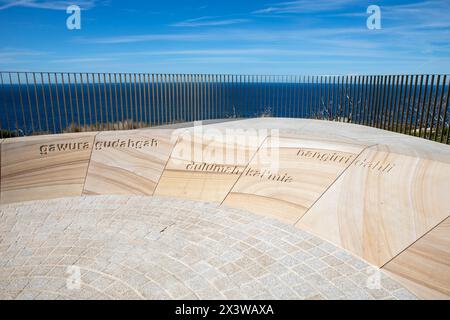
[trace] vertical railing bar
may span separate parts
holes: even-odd
[[[63,128],[62,119],[60,102],[59,97],[59,93],[58,86],[59,86],[57,77],[57,73],[55,71],[54,75],[55,83],[56,102],[56,104],[58,108],[59,128],[59,132],[61,133]],[[30,106],[30,110],[31,120],[32,118],[31,109],[31,105],[30,98],[28,98]],[[27,82],[27,88],[28,86],[28,80],[26,76]],[[28,88],[27,89],[28,91]],[[34,132],[34,129],[33,130]]]
[[[154,115],[152,111],[154,107],[154,75],[149,73],[147,75],[148,83],[147,83],[148,103],[148,124],[150,127],[154,125]]]
[[[295,118],[299,118],[300,116],[300,75],[298,74],[296,75],[294,75],[293,85],[294,95],[293,97],[294,101],[293,101],[295,108],[294,116]]]
[[[207,74],[206,76],[207,86],[207,101],[209,118],[212,119],[214,119],[213,108],[214,108],[213,104],[212,89],[212,76],[211,74]]]
[[[193,81],[192,74],[187,74],[188,83],[187,92],[188,93],[187,100],[188,104],[187,115],[189,119],[189,121],[193,121],[194,120],[193,115],[193,98]]]
[[[133,91],[134,101],[132,111],[133,109],[133,124],[135,121],[137,128],[140,128],[141,127],[139,111],[138,106],[137,86],[136,81],[137,83],[137,80],[136,73],[133,73],[132,75],[133,87]],[[131,78],[131,73],[130,76]]]
[[[193,119],[194,121],[198,120],[197,117],[197,75],[195,74],[193,74],[192,83],[192,97],[193,105],[192,103],[193,111]]]
[[[421,133],[423,124],[424,112],[427,98],[428,86],[429,80],[429,76],[427,73],[426,78],[425,85],[423,102],[422,104],[420,121],[419,130],[419,137],[421,137]]]
[[[411,97],[415,98],[414,97],[416,93],[417,81],[418,76],[416,74],[415,78],[412,74],[411,77],[408,98],[406,113],[406,119],[403,132],[405,135],[407,132],[407,126],[409,130],[408,134],[410,134],[411,129],[410,112],[412,115],[413,111],[412,109],[411,111]],[[415,85],[413,88],[414,77],[415,79]],[[414,90],[413,93],[412,95],[412,90]]]
[[[395,130],[395,132],[399,132],[399,126],[398,128],[399,121],[399,117],[401,113],[400,111],[400,107],[403,103],[404,106],[404,101],[402,101],[402,96],[404,96],[403,87],[404,89],[404,79],[405,81],[404,75],[401,75],[400,86],[400,90],[398,102],[396,110]]]
[[[314,76],[308,76],[309,88],[309,93],[310,99],[309,112],[308,118],[311,119],[312,119],[313,107],[312,108],[314,101],[314,81]]]
[[[431,77],[431,84],[428,99],[428,105],[426,109],[425,127],[424,132],[424,137],[422,138],[426,138],[427,134],[428,123],[429,119],[429,113],[433,96],[433,91],[435,75],[433,74]]]
[[[9,131],[13,131],[11,125],[10,117],[9,116],[9,112],[7,107],[6,92],[5,86],[3,78],[3,72],[0,72],[0,77],[2,88],[2,98],[5,116],[6,118],[7,130]]]
[[[400,124],[400,128],[399,128],[398,132],[402,132],[403,125],[405,121],[405,112],[407,97],[407,92],[409,88],[408,85],[409,79],[409,75],[406,75],[406,78],[404,84],[403,100],[402,107]]]
[[[299,116],[299,87],[298,82],[299,80],[298,75],[293,75],[292,78],[292,87],[293,93],[292,97],[293,101],[293,112],[292,116],[295,118],[298,118]]]
[[[36,80],[36,76],[35,72],[32,73],[33,77],[33,82],[35,99],[36,105],[35,103],[36,108],[36,112],[38,117],[38,125],[40,133],[42,133],[42,129],[39,105],[38,99],[37,88]]]
[[[123,94],[124,116],[124,129],[129,129],[130,125],[130,120],[129,113],[130,115],[128,104],[129,101],[128,96],[127,75],[128,74],[124,73],[120,75],[123,76]]]
[[[293,91],[292,88],[292,74],[291,76],[287,76],[287,82],[288,80],[287,87],[287,92],[288,90],[287,96],[289,97],[289,101],[287,105],[287,117],[292,117],[293,113],[292,98]]]
[[[114,111],[112,95],[111,73],[108,73],[108,82],[109,100],[109,106],[111,118],[110,117],[111,125],[111,130],[116,130],[115,123]]]
[[[43,72],[40,72],[41,84],[41,90],[44,112],[45,116],[46,130],[47,133],[50,132],[49,125],[47,108],[46,103],[45,93],[44,84]]]
[[[128,107],[127,116],[129,119],[129,123],[128,125],[129,129],[134,129],[134,117],[133,96],[133,80],[132,73],[127,73],[123,75],[125,75],[126,85],[125,85],[127,92],[129,95],[127,98],[128,101],[127,104]]]
[[[340,121],[340,119],[342,112],[342,106],[341,108],[342,102],[342,85],[344,77],[341,75],[336,78],[338,78],[336,92],[336,117],[335,121]]]
[[[347,98],[347,114],[346,121],[344,121],[348,123],[351,122],[351,119],[353,115],[352,113],[353,111],[353,103],[352,96],[353,82],[354,76],[350,75],[349,77],[348,75],[348,82],[347,84],[348,88],[346,92]]]
[[[180,102],[180,90],[179,74],[177,74],[175,75],[175,79],[174,81],[176,102],[175,109],[175,121],[179,121],[180,119],[180,109],[181,111]]]
[[[420,106],[421,102],[422,92],[423,82],[424,76],[422,73],[420,80],[419,93],[417,101],[416,114],[416,115],[414,123],[414,131],[413,133],[415,137],[417,132],[417,127],[418,123]]]
[[[385,76],[380,76],[381,82],[378,87],[382,91],[377,93],[377,108],[377,112],[375,116],[376,124],[375,122],[375,127],[385,130],[388,126],[389,122],[388,120],[390,112],[392,108],[392,97],[393,89],[392,91],[393,86],[391,86],[391,80],[396,76],[392,76],[383,75]],[[378,108],[379,103],[381,106]]]
[[[143,114],[143,108],[142,104],[143,100],[142,85],[142,80],[141,78],[142,74],[140,73],[138,74],[138,78],[139,84],[138,82],[139,89],[138,87],[139,97],[139,114],[140,128],[144,127],[143,126],[143,119],[144,121]]]
[[[130,93],[129,97],[130,103],[129,102],[130,120],[131,128],[134,129],[138,126],[136,125],[135,124],[135,118],[137,117],[136,112],[136,96],[134,77],[132,73],[129,73],[129,93]]]
[[[225,100],[224,94],[225,96],[224,89],[224,75],[219,75],[219,80],[220,98],[221,112],[220,117],[223,118],[225,117],[226,112],[226,108],[224,104],[225,102],[224,98]]]
[[[367,81],[368,77],[365,75],[363,75],[362,78],[360,96],[361,103],[361,107],[360,118],[358,124],[362,125],[364,121],[366,112],[366,108],[367,88]]]
[[[68,81],[66,82],[68,82],[67,86],[68,84],[69,102],[70,110],[71,126],[75,126],[74,116],[73,107],[72,92],[70,76],[70,73],[67,73]],[[69,125],[69,129],[70,131],[70,127]]]
[[[22,113],[22,118],[24,130],[24,135],[26,135],[28,134],[28,130],[26,122],[25,115],[23,99],[21,90],[22,84],[21,86],[20,75],[18,71],[16,74],[17,75],[18,83],[19,100],[21,105]]]
[[[202,121],[205,120],[206,120],[204,113],[203,98],[203,74],[198,74],[198,107],[199,105],[198,120]]]
[[[166,90],[167,92],[166,98],[167,100],[167,107],[168,116],[167,123],[172,123],[172,113],[171,94],[171,74],[167,74]]]
[[[185,74],[181,74],[182,92],[182,114],[182,118],[186,123],[188,120],[187,103],[188,88],[187,75]]]
[[[335,76],[333,75],[328,75],[327,78],[327,94],[328,116],[328,120],[331,121],[333,120],[333,114],[334,94]]]
[[[101,84],[101,76],[99,72],[97,75],[97,83],[98,95],[99,99],[98,108],[100,116],[100,121],[98,126],[101,132],[104,128],[103,109],[102,99]]]
[[[385,99],[386,91],[390,89],[387,87],[387,83],[388,77],[386,76],[382,76],[380,77],[381,81],[380,88],[381,92],[379,92],[378,104],[376,120],[377,120],[376,128],[382,128],[384,124],[384,117],[385,111],[384,113],[385,105]],[[394,107],[394,114],[395,112],[395,105]]]
[[[201,74],[194,74],[193,77],[193,97],[194,117],[194,121],[197,121],[202,120],[201,117],[201,105],[200,107],[201,101],[200,91],[201,87]]]
[[[359,105],[358,112],[358,118],[357,123],[360,124],[361,124],[361,120],[363,111],[363,102],[362,104],[363,96],[364,80],[364,76],[360,76],[362,75],[358,76],[357,96],[357,105]]]
[[[105,115],[106,127],[109,132],[111,124],[111,122],[110,124],[109,111],[110,105],[108,102],[107,86],[106,81],[106,73],[103,73],[103,85],[104,103],[105,103],[104,107],[105,111]]]
[[[381,101],[383,89],[384,88],[383,83],[385,83],[385,77],[381,76],[379,76],[378,89],[376,102],[376,106],[375,123],[374,127],[378,127],[382,109],[382,99]]]
[[[437,121],[436,128],[435,141],[437,141],[439,133],[439,127],[441,111],[444,97],[445,87],[446,83],[446,79],[447,75],[444,75],[443,77],[441,93],[440,101],[437,116]],[[445,123],[443,123],[443,129],[445,128]],[[441,137],[443,134],[443,130],[442,132]],[[450,82],[449,84],[449,89],[450,87]],[[448,94],[447,95],[448,97]],[[445,120],[445,117],[444,118]]]
[[[47,72],[48,84],[49,90],[50,104],[52,116],[53,132],[55,134],[57,133],[56,126],[56,122],[54,108],[53,95],[51,87],[52,86],[51,81],[50,74],[51,73]]]
[[[440,85],[440,81],[441,75],[437,75],[437,79],[436,82],[433,107],[431,116],[430,127],[430,133],[428,139],[431,140],[432,140],[432,136],[434,120],[435,119],[436,107],[438,99]],[[427,122],[428,124],[428,119]],[[425,137],[426,139],[426,134]]]
[[[208,119],[207,114],[205,108],[205,76],[204,74],[200,74],[200,84],[199,88],[200,94],[200,99],[201,113],[200,120],[204,120]]]
[[[394,109],[392,115],[390,123],[390,130],[394,132],[396,131],[395,128],[396,126],[395,121],[398,111],[398,107],[400,102],[401,94],[401,75],[397,75],[396,90],[394,105]]]
[[[257,116],[257,83],[256,76],[254,75],[250,75],[249,97],[249,104],[251,105],[252,109],[252,118]]]
[[[359,124],[363,125],[365,120],[367,108],[367,86],[369,77],[367,75],[363,75],[365,76],[362,76],[361,95],[361,117],[359,123]]]
[[[446,118],[448,122],[449,122],[447,126],[447,131],[445,141],[446,144],[449,144],[450,123],[450,119],[447,119],[448,109],[449,105],[450,89],[450,76],[449,78],[449,82],[447,88],[447,94],[443,116],[443,128],[441,137],[440,141],[441,143],[444,142],[444,133],[446,121]]]
[[[367,111],[364,125],[370,126],[372,110],[373,108],[374,86],[374,82],[375,76],[373,75],[372,74],[369,78],[368,83],[369,81],[368,88],[367,107]]]
[[[355,112],[356,107],[355,104],[356,103],[355,98],[356,86],[357,80],[357,76],[355,75],[354,74],[351,78],[350,100],[351,104],[351,108],[350,113],[349,120],[348,122],[352,123],[354,122],[355,114],[356,110]]]
[[[64,73],[59,74],[61,75],[62,92],[63,104],[65,116],[66,123],[65,121],[65,124],[67,128],[69,125],[69,119],[67,105],[66,101],[65,86],[66,86],[64,80]],[[61,128],[61,132],[63,132],[64,128],[62,126]]]
[[[87,128],[86,121],[86,113],[85,106],[84,93],[83,84],[84,86],[82,73],[80,73],[80,83],[81,99],[82,103],[83,119],[83,127],[86,128]]]
[[[350,103],[349,90],[350,78],[348,75],[345,77],[344,88],[345,88],[344,93],[344,102],[343,109],[344,111],[342,119],[343,122],[347,122],[348,116],[349,118]]]
[[[414,114],[414,106],[416,102],[417,82],[418,84],[419,78],[418,74],[417,76],[416,74],[415,80],[414,89],[412,97],[413,97],[412,104],[409,104],[411,97],[412,96],[409,97],[408,102],[408,107],[407,112],[409,111],[411,112],[411,116],[407,118],[408,126],[408,133],[410,136],[411,132],[411,127],[412,129],[413,123],[412,125]],[[405,130],[406,132],[406,128],[405,126]]]
[[[331,108],[332,96],[332,76],[330,75],[326,75],[325,78],[325,83],[326,101],[326,105],[327,115],[326,119],[329,121],[331,120],[331,116],[332,112]]]
[[[77,87],[78,85],[76,77],[76,73],[73,73],[74,79],[74,89],[76,105],[77,114],[78,124],[78,128],[82,129],[81,128],[80,114],[79,107],[78,92]]]
[[[30,92],[29,87],[28,72],[24,72],[25,76],[26,89],[27,95],[28,105],[30,120],[32,132],[32,135],[35,131],[34,120],[32,108]],[[6,112],[5,113],[8,117],[8,112]]]
[[[365,113],[363,121],[363,125],[366,125],[368,120],[368,116],[370,111],[369,107],[371,100],[371,91],[372,85],[371,87],[372,76],[366,76],[365,95]]]
[[[372,108],[370,118],[370,125],[368,126],[375,127],[375,120],[377,104],[378,85],[379,83],[379,77],[378,75],[374,77],[374,88],[373,95]]]
[[[362,113],[361,107],[362,103],[360,103],[361,85],[361,80],[362,76],[360,75],[357,76],[357,81],[355,84],[355,95],[354,104],[355,114],[353,123],[360,123],[361,115],[361,111]]]
[[[161,96],[162,108],[164,108],[160,111],[162,112],[161,116],[162,120],[161,123],[164,125],[166,125],[168,120],[168,115],[167,96],[167,75],[165,74],[161,74]]]
[[[93,130],[94,130],[92,119],[92,110],[91,103],[90,86],[89,77],[89,73],[85,73],[86,77],[86,86],[88,105],[89,123],[90,128]]]
[[[387,80],[385,80],[387,83],[387,92],[384,110],[383,111],[383,123],[382,128],[386,130],[387,126],[388,113],[390,109],[391,103],[392,105],[393,85],[393,80],[394,76],[392,75],[388,75],[390,76],[384,76],[387,77]]]
[[[146,75],[144,72],[142,75],[143,83],[142,82],[143,93],[143,107],[142,105],[143,111],[143,119],[144,127],[148,127],[148,117],[147,112],[148,108],[147,103],[147,87],[148,83],[146,79]]]
[[[114,91],[115,109],[116,113],[115,114],[116,116],[115,121],[117,124],[117,130],[120,130],[123,125],[123,120],[121,116],[119,114],[119,103],[117,85],[117,73],[114,73]]]
[[[152,125],[153,127],[156,123],[155,118],[156,120],[156,113],[155,92],[155,75],[156,74],[152,73],[152,113]]]
[[[395,99],[394,103],[394,107],[393,112],[390,119],[390,130],[395,132],[396,131],[395,128],[396,124],[394,122],[398,111],[397,111],[401,95],[400,88],[401,80],[401,76],[399,75],[397,75],[396,84]]]
[[[305,82],[305,76],[303,75],[299,75],[298,83],[298,87],[299,93],[298,91],[299,97],[299,109],[298,114],[300,118],[303,118],[304,116],[304,100],[305,96],[304,94],[305,90],[304,89]]]
[[[88,101],[89,109],[90,125],[94,130],[98,130],[98,113],[96,97],[95,82],[95,73],[90,74],[86,72],[87,81]],[[93,107],[92,109],[91,102],[91,88],[92,90],[92,101]],[[90,83],[90,79],[89,81],[90,76],[92,76],[92,83]],[[94,115],[94,122],[92,119],[92,115]]]
[[[331,111],[330,108],[330,93],[331,77],[327,75],[326,77],[325,75],[325,83],[326,105],[327,115],[327,119],[330,120]]]
[[[195,95],[196,115],[195,120],[200,121],[205,120],[202,116],[202,109],[203,111],[202,104],[202,74],[196,74],[195,77],[195,92],[194,90]]]

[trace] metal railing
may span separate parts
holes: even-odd
[[[0,139],[14,136],[85,131],[132,129],[188,121],[227,118],[246,118],[263,116],[309,118],[355,123],[416,136],[449,144],[449,97],[450,75],[359,75],[337,76],[300,76],[189,74],[107,73],[6,72],[0,72]]]

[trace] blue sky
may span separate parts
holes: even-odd
[[[347,0],[253,1],[237,0],[217,1],[196,1],[180,0],[172,1],[96,0],[70,1],[0,0],[0,70],[36,71],[116,72],[203,73],[256,74],[313,74],[450,73],[450,0],[403,1]],[[67,30],[66,25],[66,6],[77,3],[81,8],[81,30]],[[381,30],[369,30],[366,26],[368,5],[378,5],[381,9]]]

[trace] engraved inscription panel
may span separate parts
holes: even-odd
[[[278,218],[290,223],[295,223],[333,182],[355,159],[364,146],[357,144],[343,143],[335,141],[311,140],[300,137],[272,137],[266,141],[242,175],[224,202],[225,204],[236,207]]]
[[[172,137],[172,130],[156,129],[148,130],[120,131],[110,132],[102,132],[97,135],[94,144],[90,163],[83,194],[131,194],[152,195],[158,182],[167,161],[169,157],[176,139]]]
[[[81,195],[95,133],[76,133],[51,136],[42,136],[8,139],[2,143],[1,150],[2,155],[1,160],[1,202],[5,203],[41,199],[46,199],[67,196]]]

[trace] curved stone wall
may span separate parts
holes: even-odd
[[[240,208],[281,220],[326,239],[377,266],[384,267],[427,297],[450,297],[450,243],[447,232],[438,232],[434,230],[447,230],[445,222],[450,213],[448,193],[450,189],[450,147],[421,139],[363,126],[314,120],[261,118],[180,129],[146,129],[127,131],[80,133],[7,139],[1,142],[1,204],[7,203],[72,196],[110,194],[155,195],[216,202],[223,205]],[[441,256],[437,272],[428,272],[427,267],[436,254]],[[408,272],[406,266],[412,261],[421,268],[413,272]],[[407,254],[419,250],[427,254]],[[426,240],[428,245],[419,245]]]

